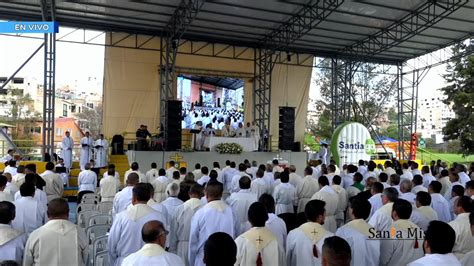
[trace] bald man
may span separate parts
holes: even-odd
[[[138,183],[133,189],[132,206],[129,207],[124,211],[116,215],[109,233],[108,242],[109,264],[112,265],[121,265],[124,258],[133,253],[138,251],[142,247],[144,243],[140,234],[140,231],[145,223],[154,220],[161,221],[165,221],[166,219],[163,215],[146,204],[150,200],[151,192],[148,183]]]
[[[163,224],[159,221],[153,220],[144,224],[141,231],[142,239],[145,244],[141,249],[136,252],[131,254],[124,259],[122,265],[126,266],[143,265],[177,266],[184,265],[183,259],[174,254],[170,253],[165,250],[165,244],[168,233],[165,229]]]
[[[58,198],[49,201],[47,213],[49,221],[43,226],[32,232],[29,237],[25,247],[25,252],[23,260],[23,265],[84,265],[87,259],[88,249],[88,244],[83,231],[78,229],[76,225],[68,221],[69,209],[68,202],[64,199]]]
[[[139,179],[139,175],[136,173],[130,173],[126,179],[126,184],[128,185],[114,196],[112,214],[115,218],[115,214],[116,215],[127,208],[132,202],[132,191],[134,186],[138,183]]]

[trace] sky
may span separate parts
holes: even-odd
[[[56,42],[56,82],[57,86],[66,85],[71,85],[77,82],[85,82],[90,77],[96,77],[102,84],[104,68],[104,53],[105,47],[100,45],[87,45],[72,43],[60,42]],[[0,35],[0,77],[10,76],[42,43],[44,39],[35,39]],[[42,83],[44,66],[44,53],[42,48],[30,61],[15,77],[33,77]],[[83,33],[78,31],[74,34],[67,36],[68,40],[80,40]],[[63,36],[71,31],[71,29],[60,27],[58,37]],[[102,35],[93,40],[98,43],[104,43],[106,38]],[[94,36],[99,33],[92,31],[87,31],[86,36]],[[34,35],[31,34],[27,36],[43,37],[42,33]]]

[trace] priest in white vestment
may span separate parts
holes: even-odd
[[[23,266],[38,265],[85,265],[88,253],[88,244],[84,232],[78,228],[78,226],[68,221],[69,209],[67,200],[60,198],[49,201],[48,210],[48,217],[49,221],[43,226],[31,233],[26,244],[23,262]]]
[[[372,185],[371,190],[371,195],[372,195],[368,200],[371,205],[371,209],[370,214],[368,218],[370,219],[377,210],[383,206],[382,199],[382,194],[384,189],[383,184],[379,182],[376,182]]]
[[[177,171],[179,172],[179,169],[175,168],[175,162],[173,161],[169,161],[170,168],[166,169],[166,177],[167,175],[168,179],[172,179],[173,175],[173,173]]]
[[[263,179],[264,173],[262,170],[258,170],[256,174],[256,178],[251,182],[251,191],[257,195],[257,198],[259,198],[262,194],[267,193],[271,190],[270,189],[266,181]]]
[[[249,177],[250,180],[252,180],[249,174],[246,173],[246,169],[247,169],[246,165],[242,163],[243,164],[239,164],[238,169],[239,167],[239,172],[232,177],[232,183],[231,187],[233,189],[229,192],[232,192],[230,193],[237,192],[240,190],[239,184],[239,180],[241,179],[241,177],[245,176]],[[198,183],[200,183],[199,180]]]
[[[100,134],[98,139],[96,140],[94,144],[95,152],[95,167],[98,168],[102,168],[107,166],[108,162],[108,152],[109,146],[108,141],[104,139],[104,135]]]
[[[0,201],[7,201],[11,202],[13,201],[13,197],[10,192],[6,191],[4,191],[6,187],[7,182],[7,178],[5,176],[1,175],[0,176]]]
[[[429,193],[427,192],[421,191],[417,193],[416,197],[416,201],[415,203],[416,207],[413,211],[412,216],[417,216],[419,218],[418,221],[411,220],[416,224],[423,230],[426,231],[430,222],[433,220],[438,220],[438,218],[437,214],[433,209],[431,206],[431,197]],[[415,213],[418,213],[418,215],[415,215]]]
[[[189,241],[191,225],[191,220],[195,213],[204,205],[200,199],[203,194],[203,190],[201,186],[197,185],[194,185],[190,188],[189,193],[190,199],[185,202],[181,205],[176,208],[171,220],[170,233],[169,237],[170,241],[169,251],[176,254],[184,260],[186,266],[189,265],[188,256]]]
[[[79,173],[78,178],[79,187],[78,191],[80,192],[85,191],[89,191],[93,193],[97,192],[96,191],[97,185],[97,175],[93,170],[92,172],[90,163],[87,163],[84,170]]]
[[[469,216],[473,206],[471,198],[467,196],[462,196],[457,200],[455,208],[456,219],[448,223],[454,230],[456,234],[456,239],[455,244],[453,250],[454,255],[460,260],[469,252],[474,250],[474,238],[472,234],[472,228],[470,223]]]
[[[308,222],[289,232],[287,239],[286,250],[286,261],[288,266],[293,266],[322,265],[322,248],[324,241],[327,237],[333,236],[333,234],[325,229],[322,225],[325,219],[324,215],[325,211],[324,207],[326,202],[318,200],[310,200],[305,206],[305,210],[304,212]]]
[[[253,141],[253,143],[254,151],[258,151],[259,147],[260,135],[260,129],[257,125],[255,121],[254,121],[250,130],[250,135]]]
[[[370,239],[372,236],[371,230],[373,232],[374,228],[366,222],[371,211],[371,206],[368,200],[356,198],[351,201],[349,212],[351,216],[351,221],[336,230],[336,235],[346,240],[351,247],[352,255],[352,260],[351,265],[356,266],[360,265],[373,266],[378,266],[380,257],[380,240]]]
[[[170,183],[170,184],[167,189],[168,198],[161,202],[162,205],[166,208],[167,212],[167,220],[171,222],[175,212],[176,208],[182,205],[183,203],[184,202],[177,197],[179,193],[180,189],[179,185],[175,183]],[[168,244],[167,247],[169,246]]]
[[[159,170],[157,169],[157,165],[154,161],[152,164],[151,162],[151,169],[146,172],[145,175],[148,182],[151,183],[159,176]],[[167,176],[170,180],[171,178],[172,177],[167,175]]]
[[[184,266],[184,262],[183,259],[176,255],[165,250],[165,244],[168,232],[161,221],[152,220],[144,224],[141,233],[142,239],[145,243],[143,247],[136,252],[131,254],[124,259],[121,265],[126,266],[154,265],[167,266]]]
[[[374,212],[373,216],[369,219],[368,223],[372,226],[379,231],[388,231],[390,226],[393,222],[392,217],[393,202],[398,199],[398,191],[394,188],[385,188],[382,197],[382,202],[384,205]]]
[[[250,190],[251,179],[247,176],[242,176],[239,181],[240,190],[231,194],[226,200],[227,204],[231,207],[235,216],[239,223],[239,229],[237,235],[244,233],[245,224],[248,220],[248,212],[250,205],[258,200],[257,195]]]
[[[264,205],[267,211],[268,215],[268,219],[264,225],[276,236],[278,243],[282,246],[285,251],[286,247],[287,229],[284,220],[279,217],[275,214],[275,201],[272,196],[268,194],[264,194],[257,200]],[[250,223],[249,226],[250,228]]]
[[[461,266],[460,262],[452,252],[455,241],[456,235],[455,231],[451,228],[448,224],[441,221],[432,221],[425,232],[425,236],[423,244],[423,249],[426,255],[418,259],[407,264],[409,266],[441,265],[446,266]]]
[[[311,199],[313,200],[315,199],[324,201],[326,203],[325,208],[325,220],[323,225],[329,232],[335,233],[337,228],[335,216],[337,210],[339,197],[337,193],[333,190],[331,186],[329,186],[329,182],[326,176],[321,176],[318,180],[319,185],[321,189],[313,195]]]
[[[308,167],[305,168],[304,173],[305,177],[304,177],[302,182],[296,187],[296,191],[298,202],[298,204],[297,213],[304,212],[306,204],[306,203],[310,201],[312,196],[319,190],[319,185],[317,180],[312,177],[313,172],[312,168],[308,166]]]
[[[432,202],[431,204],[432,208],[436,211],[439,220],[447,223],[451,221],[451,216],[450,212],[449,203],[444,197],[444,196],[440,194],[442,187],[441,183],[437,181],[432,181],[429,186],[428,190],[431,196]]]
[[[80,169],[84,171],[85,164],[90,162],[91,159],[93,159],[92,154],[93,154],[93,150],[94,142],[92,137],[91,137],[89,132],[87,131],[84,136],[80,141],[81,148],[80,159]]]
[[[65,132],[65,136],[62,141],[62,146],[61,156],[64,161],[64,164],[65,166],[68,170],[71,169],[72,165],[72,151],[74,147],[74,142],[72,138],[70,137],[70,133],[71,132],[67,131]]]
[[[221,174],[221,179],[224,186],[224,190],[223,199],[226,199],[232,192],[232,180],[235,175],[239,172],[236,168],[236,166],[235,162],[230,162],[229,167],[230,168],[224,168]],[[199,178],[195,178],[196,181]],[[263,174],[262,172],[262,176],[263,178]]]
[[[422,172],[423,182],[423,186],[427,188],[431,182],[436,180],[436,178],[432,175],[430,171],[429,166],[423,166],[421,172]]]
[[[380,239],[381,243],[380,265],[391,265],[396,266],[401,265],[405,265],[410,262],[418,259],[423,256],[423,237],[424,235],[422,229],[409,220],[412,210],[412,204],[404,199],[398,199],[393,203],[392,212],[393,222],[390,227],[390,237],[384,237]]]
[[[133,194],[133,188],[138,182],[139,176],[135,173],[131,173],[127,178],[126,182],[127,186],[125,187],[119,192],[115,195],[113,202],[113,206],[112,213],[113,217],[114,217],[119,213],[126,209],[132,202]]]
[[[16,185],[18,188],[25,182],[25,176],[26,176],[25,172],[25,168],[23,165],[19,165],[17,169],[17,174],[12,177],[12,183]]]
[[[191,223],[188,254],[189,258],[189,265],[201,266],[203,265],[204,245],[210,235],[216,232],[223,232],[228,234],[232,237],[235,237],[238,226],[238,222],[233,213],[232,208],[223,201],[221,199],[223,191],[223,185],[216,181],[211,181],[207,184],[206,191],[206,198],[208,203],[197,211],[193,217]]]
[[[345,212],[347,208],[348,204],[348,196],[346,191],[341,185],[342,180],[340,176],[339,175],[335,175],[332,179],[332,187],[334,191],[338,194],[338,204],[336,214],[336,222],[338,227],[342,226],[344,224],[345,216]]]
[[[27,239],[27,235],[21,231],[15,229],[11,226],[11,222],[15,217],[15,206],[13,203],[4,201],[5,202],[0,201],[0,261],[8,261],[6,260],[14,261],[21,265],[23,258],[24,249]]]
[[[443,169],[440,174],[441,175],[439,179],[437,181],[441,183],[442,187],[442,189],[440,193],[441,194],[447,198],[448,200],[451,193],[451,189],[452,185],[449,179],[449,171],[445,169]]]
[[[147,184],[139,183],[133,188],[132,206],[128,207],[125,211],[118,213],[115,217],[109,233],[108,242],[109,264],[112,265],[121,265],[124,258],[140,249],[144,243],[140,234],[143,225],[149,221],[156,220],[160,222],[167,219],[147,205],[147,203],[150,199],[151,191]]]
[[[415,175],[413,178],[412,182],[413,184],[412,191],[415,195],[416,194],[420,191],[428,192],[428,190],[427,188],[423,186],[423,180],[421,175]]]
[[[29,234],[46,223],[46,206],[40,203],[33,198],[35,192],[35,188],[33,184],[29,183],[24,183],[20,188],[21,197],[14,202],[16,209],[16,213],[15,218],[12,222],[12,226],[13,228]]]
[[[99,187],[100,185],[100,190],[101,202],[113,202],[114,198],[118,191],[120,187],[120,183],[119,180],[114,177],[115,173],[115,171],[113,168],[109,168],[106,176],[101,179],[100,182]]]
[[[146,175],[142,173],[139,169],[139,166],[137,162],[133,162],[131,165],[130,169],[125,172],[124,177],[124,184],[126,179],[127,180],[128,175],[132,173],[136,173],[139,177],[139,182],[148,183],[149,183],[149,179],[148,181]]]
[[[160,169],[159,172],[159,176],[152,181],[151,184],[153,185],[154,189],[154,195],[153,199],[157,202],[159,203],[163,201],[167,198],[166,189],[170,181],[166,176],[166,173],[164,169]]]
[[[296,188],[298,184],[302,182],[302,177],[297,174],[296,171],[296,167],[294,165],[290,165],[289,170],[290,171],[289,178],[289,183],[295,187]]]
[[[36,189],[37,178],[36,174],[27,174],[25,177],[25,182],[23,183],[28,183],[32,184],[35,189],[33,199],[35,199],[38,203],[42,205],[45,210],[46,210],[47,202],[47,196],[45,192],[37,188]],[[21,195],[21,191],[17,191],[15,194],[13,199],[16,200],[20,199],[22,197]]]
[[[297,206],[296,189],[294,186],[289,183],[289,175],[286,171],[280,174],[280,178],[281,184],[277,185],[274,189],[273,194],[276,204],[275,211],[276,215],[284,213],[294,213],[294,206]]]
[[[269,219],[264,205],[259,202],[255,202],[250,207],[248,211],[248,219],[252,226],[252,228],[235,239],[237,247],[236,265],[248,266],[246,265],[272,266],[285,265],[285,253],[282,246],[279,243],[276,237],[269,229],[265,227],[265,222]]]
[[[45,171],[45,173],[42,177],[46,183],[44,190],[47,196],[48,201],[50,201],[55,198],[61,198],[63,195],[64,188],[63,181],[60,176],[59,174],[53,172],[55,166],[52,162],[48,162],[46,165],[46,170],[50,172],[46,173]]]

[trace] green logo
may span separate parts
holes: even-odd
[[[375,154],[376,150],[376,146],[374,140],[370,138],[366,140],[365,144],[366,146],[365,145],[365,150],[366,154],[373,155],[371,154]]]

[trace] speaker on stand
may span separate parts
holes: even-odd
[[[167,100],[166,103],[166,115],[164,132],[165,136],[164,135],[165,143],[165,150],[170,151],[175,151],[181,149],[181,141],[182,135],[181,131],[182,111],[182,102],[177,100]]]
[[[295,121],[295,107],[279,107],[279,150],[294,150],[294,143],[295,127],[294,129]]]

